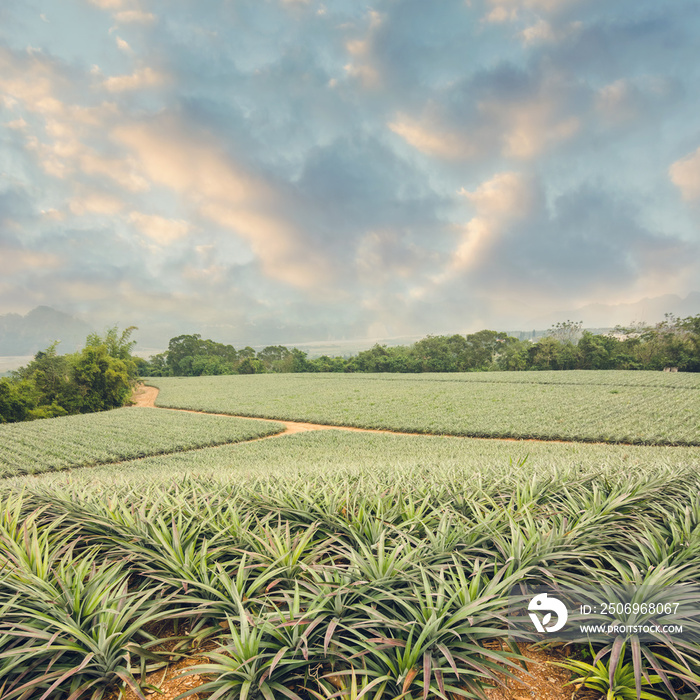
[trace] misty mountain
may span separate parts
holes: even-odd
[[[74,352],[85,343],[86,336],[92,332],[92,328],[84,322],[74,317],[46,306],[39,306],[23,316],[11,313],[0,316],[0,356],[9,356],[32,355],[41,350],[45,349],[56,340],[60,341],[57,351],[61,354]]]

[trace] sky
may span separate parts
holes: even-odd
[[[590,304],[626,304],[666,294],[688,295],[700,286],[700,3],[681,0],[382,0],[370,4],[348,0],[3,0],[0,4],[0,313],[23,313],[46,304],[100,327],[137,325],[145,342],[162,345],[175,334],[199,332],[216,340],[247,345],[470,332],[484,328],[529,330],[530,319]]]

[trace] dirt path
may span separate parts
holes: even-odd
[[[133,405],[143,407],[159,408],[161,410],[169,410],[242,419],[279,423],[285,425],[285,430],[276,434],[257,439],[266,439],[295,433],[318,430],[339,430],[363,432],[386,433],[400,435],[406,435],[411,433],[403,433],[386,430],[360,428],[347,426],[340,426],[310,423],[298,421],[293,421],[256,417],[198,411],[188,409],[161,407],[154,406],[159,392],[157,388],[144,385],[139,385],[132,398]]]
[[[438,437],[447,437],[459,439],[484,440],[494,440],[516,442],[532,442],[570,444],[581,444],[580,441],[562,440],[557,439],[547,440],[531,438],[497,437],[482,437],[394,431],[386,429],[375,429],[337,425],[318,424],[306,422],[218,413],[178,408],[159,407],[154,404],[160,391],[155,387],[140,384],[134,392],[132,402],[135,406],[155,408],[159,409],[235,418],[279,423],[285,425],[285,430],[273,435],[257,438],[255,440],[275,438],[285,435],[309,431],[324,430],[337,430],[355,432],[378,433],[405,436]],[[586,442],[585,444],[607,445],[612,443],[594,442]]]
[[[132,397],[132,404],[141,407],[155,407],[155,401],[158,395],[159,391],[156,387],[148,386],[144,384],[139,384],[134,391]]]

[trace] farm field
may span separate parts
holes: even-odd
[[[280,432],[284,427],[278,424],[180,412],[160,411],[146,408],[130,407],[106,412],[72,416],[22,423],[0,425],[0,477],[72,468],[188,449],[244,440]]]
[[[0,657],[10,661],[0,668],[7,700],[21,697],[20,677],[39,696],[63,674],[69,674],[50,695],[61,700],[84,687],[76,697],[141,682],[141,659],[148,681],[159,683],[174,657],[195,658],[185,677],[198,679],[191,692],[222,691],[221,697],[243,698],[247,688],[265,698],[326,698],[355,684],[371,698],[437,698],[484,697],[503,670],[516,673],[519,644],[537,639],[533,633],[509,631],[504,619],[515,584],[606,588],[607,596],[625,578],[647,587],[663,603],[685,600],[672,619],[683,622],[684,637],[639,638],[643,656],[629,662],[653,675],[652,664],[663,665],[674,688],[687,691],[700,682],[700,488],[698,448],[539,443],[322,431],[145,459],[84,470],[2,480],[0,546],[8,563],[0,590]],[[164,650],[159,644],[160,622],[175,619],[182,625]],[[655,682],[655,697],[673,697]],[[672,662],[689,665],[680,672]]]
[[[619,383],[613,383],[613,372],[565,372],[481,373],[428,375],[346,375],[324,374],[290,375],[255,375],[148,379],[148,383],[161,389],[156,405],[241,415],[408,432],[488,437],[505,437],[654,444],[700,445],[700,380],[697,376],[655,372],[620,372]]]
[[[5,453],[16,445],[36,445],[24,459],[33,475],[7,469],[0,481],[0,685],[3,700],[108,700],[158,697],[157,688],[168,698],[213,697],[241,700],[358,700],[409,700],[474,698],[512,700],[512,696],[570,700],[569,678],[584,677],[588,641],[600,655],[605,677],[616,653],[627,666],[627,689],[634,694],[635,674],[650,698],[696,698],[700,684],[700,446],[552,442],[319,430],[254,441],[285,426],[230,417],[131,407],[97,414],[0,427]],[[290,403],[289,418],[310,420],[301,411],[339,410],[355,391],[392,400],[364,406],[367,415],[402,403],[417,422],[421,398],[433,397],[425,422],[459,426],[448,406],[471,405],[474,418],[491,409],[490,398],[527,391],[532,411],[537,396],[551,403],[566,394],[584,422],[600,407],[577,398],[588,390],[602,402],[611,391],[649,392],[648,403],[697,394],[696,387],[675,387],[666,375],[659,386],[572,382],[472,381],[468,375],[415,378],[264,376],[171,380],[181,403],[209,402],[207,411],[232,410],[232,399],[267,405],[276,398]],[[591,592],[622,604],[623,613],[598,616],[601,622],[680,623],[683,633],[573,639],[574,657],[549,654],[574,672],[550,666],[526,678],[519,669],[528,644],[543,640],[560,649],[567,639],[512,624],[512,607],[528,605],[520,587],[565,589],[577,600]],[[550,404],[533,416],[513,413],[513,421],[539,420],[539,430],[551,433],[550,418],[567,412]],[[653,612],[623,612],[630,589],[643,590],[654,602]],[[144,458],[119,459],[121,450],[133,449]],[[209,439],[238,443],[200,448]],[[641,442],[642,424],[629,440]],[[96,453],[114,463],[96,464]]]

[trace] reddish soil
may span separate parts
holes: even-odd
[[[593,700],[600,695],[583,690],[578,691],[571,685],[566,685],[570,679],[569,672],[552,664],[564,658],[559,650],[547,651],[523,644],[521,651],[526,658],[527,672],[523,670],[514,671],[518,680],[511,679],[505,680],[505,686],[487,688],[485,692],[488,700],[572,700],[575,694],[577,700]],[[184,691],[197,688],[207,681],[199,675],[181,675],[194,665],[208,662],[204,648],[198,657],[185,658],[147,676],[146,683],[158,688],[158,691],[145,691],[146,700],[171,700]],[[138,700],[138,696],[130,689],[124,693],[121,700]],[[197,693],[190,696],[193,700],[204,700],[204,696]],[[204,646],[206,650],[211,650],[217,645],[210,643]],[[119,696],[115,693],[107,700],[118,700]]]

